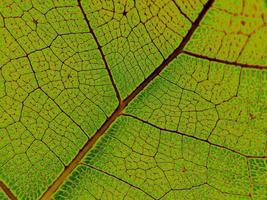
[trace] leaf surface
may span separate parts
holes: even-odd
[[[24,199],[265,199],[267,194],[266,169],[267,164],[266,143],[267,117],[266,113],[267,63],[267,7],[265,1],[204,0],[194,1],[35,1],[14,1],[4,0],[0,6],[0,158],[1,198]]]

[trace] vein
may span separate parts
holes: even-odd
[[[111,82],[116,94],[116,96],[119,102],[121,102],[121,99],[119,91],[115,83],[115,81],[113,77],[110,69],[106,59],[104,53],[100,44],[90,24],[86,14],[82,6],[81,1],[82,0],[78,0],[78,6],[80,9],[83,15],[84,19],[85,20],[89,30],[93,37],[97,45],[98,49],[100,53],[106,69],[107,71]]]
[[[250,185],[249,192],[250,199],[253,199],[253,194],[254,184],[253,179],[251,173],[251,171],[249,163],[249,159],[246,159],[247,171],[249,179],[249,180]]]
[[[135,189],[140,191],[153,199],[155,199],[155,198],[140,188],[120,178],[105,171],[95,167],[91,165],[89,165],[85,163],[80,163],[80,164],[90,168],[104,174],[117,180],[126,184]]]
[[[99,139],[111,125],[122,113],[122,112],[133,99],[153,80],[159,75],[161,71],[163,71],[166,66],[180,54],[185,46],[188,42],[209,9],[213,5],[214,0],[209,0],[204,6],[202,10],[199,14],[197,18],[180,44],[155,70],[142,82],[140,84],[135,90],[122,101],[120,103],[113,113],[106,120],[98,130],[92,135],[70,163],[65,168],[61,173],[42,195],[40,199],[46,200],[51,199],[53,194],[79,164],[84,157],[93,147]],[[80,8],[83,13],[85,19],[91,32],[91,27],[84,11],[81,5],[81,0],[78,0],[78,4]],[[100,52],[102,52],[101,55],[104,56],[99,44],[98,42]],[[94,38],[96,36],[93,34]],[[104,60],[106,63],[105,59]]]
[[[29,55],[23,47],[13,35],[8,29],[7,29],[9,33],[16,42],[21,48],[25,54],[25,56],[27,59],[30,65],[30,67],[33,73],[34,78],[38,87],[34,90],[39,89],[59,108],[61,112],[65,114],[77,127],[82,131],[84,135],[88,138],[88,137],[87,133],[83,129],[75,120],[62,109],[59,104],[46,93],[41,87],[38,81],[35,70],[34,69],[31,61],[29,57]]]
[[[175,0],[171,1],[173,2],[179,11],[189,22],[193,23],[193,22],[182,10],[178,4]]]
[[[197,189],[206,185],[207,185],[206,181],[205,183],[203,183],[196,185],[191,186],[193,187],[184,188],[176,189],[172,189],[168,191],[163,195],[159,198],[158,199],[158,200],[162,199],[167,196],[170,192],[177,191],[183,191],[190,190],[188,191],[192,190]]]
[[[41,90],[39,91],[42,91],[48,98],[49,99],[53,102],[58,109],[69,119],[81,130],[84,135],[88,138],[88,136],[86,132],[73,118],[61,108],[61,106],[51,97],[40,87],[37,88]]]
[[[207,139],[200,138],[193,135],[188,134],[184,133],[174,130],[166,129],[144,120],[136,116],[129,114],[123,114],[123,116],[130,117],[143,123],[165,132],[173,133],[177,134],[190,138],[203,142],[208,143],[209,145],[224,149],[228,151],[230,151],[241,156],[248,158],[267,158],[266,156],[257,156],[244,154],[240,152],[225,146],[221,145],[211,142]]]
[[[9,199],[13,200],[17,200],[17,198],[6,185],[5,183],[0,180],[0,188],[2,188],[2,189],[9,198]]]
[[[166,66],[178,56],[182,51],[185,46],[188,42],[195,31],[204,17],[207,12],[212,5],[214,1],[215,0],[209,0],[204,6],[202,10],[195,21],[192,25],[188,32],[180,44],[159,66],[142,82],[124,101],[124,102],[126,105],[138,94],[155,78],[164,70]]]
[[[65,168],[57,178],[49,187],[46,192],[44,192],[40,199],[46,200],[51,199],[51,198],[54,193],[58,188],[79,164],[80,162],[84,157],[87,153],[88,151],[92,149],[94,145],[105,132],[110,126],[117,118],[120,114],[123,108],[120,104],[117,108],[111,115],[102,125],[91,138],[88,139],[88,140],[82,148],[77,154],[74,158]]]
[[[203,59],[210,61],[211,61],[224,64],[231,65],[235,67],[248,68],[256,69],[260,70],[264,70],[267,69],[267,66],[261,65],[256,65],[241,63],[233,61],[229,61],[216,58],[209,57],[204,55],[202,55],[187,51],[183,50],[182,53],[183,53],[190,56]]]

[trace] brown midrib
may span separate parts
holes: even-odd
[[[4,182],[0,181],[0,189],[1,187],[3,191],[9,198],[9,199],[13,200],[17,200],[16,196],[12,193],[10,189],[6,186]]]
[[[95,133],[85,144],[82,148],[70,163],[57,178],[49,187],[46,192],[44,192],[40,199],[46,200],[51,199],[51,197],[58,188],[66,179],[73,170],[78,166],[80,162],[83,158],[110,126],[122,113],[122,112],[127,106],[154,78],[156,78],[167,65],[180,54],[187,43],[203,18],[211,6],[214,0],[209,0],[204,6],[202,10],[186,35],[180,44],[173,52],[173,53],[168,56],[168,58],[163,61],[141,84],[129,95],[123,100],[121,102],[114,112],[111,115]],[[81,6],[81,4],[78,5]]]

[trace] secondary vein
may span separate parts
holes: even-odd
[[[90,24],[86,14],[82,6],[81,1],[82,0],[78,0],[78,5],[83,15],[84,19],[85,20],[89,30],[93,37],[97,45],[98,49],[100,53],[106,69],[107,71],[111,82],[116,94],[116,96],[119,102],[121,102],[121,99],[119,91],[115,83],[115,81],[113,77],[109,66],[108,65],[107,61],[105,57],[105,55],[99,42]]]

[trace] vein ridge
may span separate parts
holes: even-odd
[[[2,188],[2,191],[12,200],[17,200],[17,198],[13,193],[7,186],[5,183],[0,180],[0,188]]]

